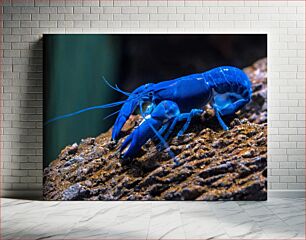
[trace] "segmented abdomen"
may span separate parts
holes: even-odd
[[[252,92],[251,85],[250,81],[247,75],[241,70],[237,68],[228,66],[221,66],[223,67],[218,67],[203,73],[203,76],[208,85],[216,92],[220,94],[232,92],[232,93],[239,94],[243,99],[249,100],[251,96]]]

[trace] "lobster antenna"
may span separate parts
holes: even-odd
[[[77,115],[87,111],[98,109],[102,109],[109,108],[113,107],[118,106],[125,103],[125,101],[118,101],[120,102],[116,102],[102,105],[94,106],[86,108],[79,110],[78,111],[63,115],[50,119],[43,124],[46,125],[47,125],[53,122],[58,120],[63,119]]]
[[[50,119],[43,124],[46,125],[58,120],[63,119],[77,115],[84,112],[96,109],[102,109],[109,108],[121,105],[125,103],[125,101],[120,101],[116,102],[107,104],[90,107],[79,110],[78,111],[63,115]],[[110,84],[105,78],[104,76],[102,77],[105,83],[111,88],[127,96],[130,96],[131,94],[120,89],[116,83],[115,87]],[[112,113],[104,118],[105,119],[106,119],[112,116],[120,111],[121,110],[115,111],[117,112]]]
[[[119,113],[121,109],[119,109],[119,110],[114,112],[110,114],[104,118],[102,119],[104,120],[118,113],[118,111]]]
[[[176,156],[174,154],[170,148],[168,144],[164,139],[158,132],[150,123],[151,122],[147,121],[149,125],[154,132],[156,136],[157,136],[162,143],[167,150],[168,148],[168,152],[171,158],[175,160],[174,161],[176,165],[178,164],[178,160]],[[146,121],[146,119],[143,113],[142,108],[142,103],[144,102],[140,102],[140,110],[141,114],[145,121]]]
[[[114,90],[123,94],[127,96],[129,96],[131,93],[126,92],[120,89],[117,85],[116,83],[115,87],[110,84],[103,75],[102,77],[103,79],[106,84],[107,85]]]

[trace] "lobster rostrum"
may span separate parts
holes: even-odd
[[[236,67],[227,66],[223,66],[212,69],[206,72],[189,75],[155,84],[151,83],[140,86],[131,93],[126,92],[122,90],[117,86],[111,86],[105,79],[105,81],[111,88],[128,96],[127,100],[88,108],[49,120],[47,123],[63,118],[69,117],[89,110],[101,108],[107,108],[122,105],[114,125],[112,132],[112,140],[118,141],[122,127],[138,106],[144,119],[141,123],[123,142],[120,148],[123,159],[135,157],[143,145],[150,139],[157,137],[165,148],[168,148],[167,139],[174,129],[178,121],[185,121],[185,123],[177,135],[182,135],[187,129],[193,116],[199,115],[203,112],[202,108],[208,103],[213,107],[216,116],[221,126],[224,130],[228,130],[228,127],[222,119],[223,116],[232,115],[250,101],[252,92],[250,80],[244,72]],[[143,103],[150,103],[144,110]],[[170,155],[177,161],[173,153],[169,150]]]

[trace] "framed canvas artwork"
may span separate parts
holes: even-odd
[[[267,34],[66,34],[46,34],[43,39],[44,51],[44,155],[43,192],[45,200],[224,200],[267,200]]]

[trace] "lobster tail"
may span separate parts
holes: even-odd
[[[251,84],[249,79],[247,75],[241,70],[235,67],[229,66],[222,66],[203,73],[204,77],[211,88],[213,89],[220,94],[231,92],[238,94],[239,94],[244,98],[249,100],[252,93]]]

